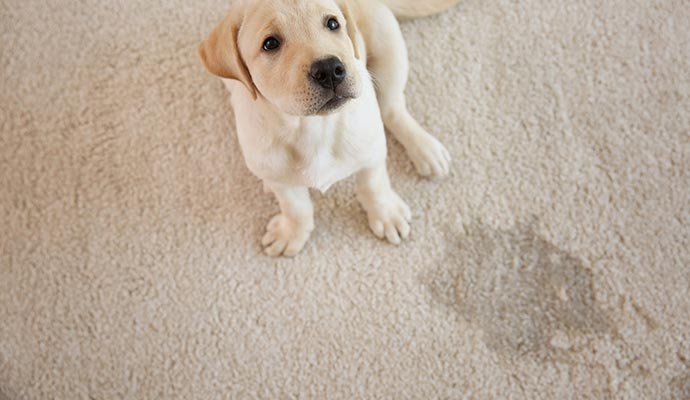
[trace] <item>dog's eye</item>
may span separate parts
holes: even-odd
[[[269,37],[264,41],[263,46],[263,50],[267,52],[269,52],[275,50],[279,48],[281,44],[279,40],[273,37]]]
[[[340,27],[340,25],[338,21],[334,18],[329,18],[331,19],[328,19],[326,26],[332,31],[338,30]]]

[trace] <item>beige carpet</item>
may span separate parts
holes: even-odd
[[[403,24],[413,63],[408,98],[413,113],[448,145],[455,158],[453,177],[439,183],[418,179],[399,145],[391,144],[392,180],[415,213],[412,239],[399,249],[376,240],[367,230],[365,216],[355,201],[351,182],[342,183],[325,196],[314,194],[318,218],[314,238],[297,260],[275,260],[262,256],[258,239],[277,206],[244,166],[234,133],[232,112],[222,83],[206,74],[195,53],[199,41],[225,13],[226,0],[31,1],[7,0],[0,7],[0,399],[365,399],[690,399],[690,8],[685,0],[546,1],[468,0],[445,15]]]

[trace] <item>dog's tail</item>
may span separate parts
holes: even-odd
[[[390,8],[398,18],[408,19],[427,16],[440,13],[460,2],[460,0],[382,0],[382,2]]]

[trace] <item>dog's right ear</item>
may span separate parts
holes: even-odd
[[[339,4],[341,11],[345,17],[347,24],[347,33],[353,46],[355,58],[360,61],[362,53],[360,41],[360,34],[357,21],[354,14],[351,10],[351,6],[349,5],[347,1],[344,0],[339,2]]]
[[[229,13],[200,46],[199,53],[201,59],[209,72],[223,78],[236,80],[242,82],[247,88],[254,99],[257,99],[257,89],[254,83],[247,67],[239,51],[238,40],[239,33],[244,17],[244,10],[241,9],[241,2],[234,2]]]

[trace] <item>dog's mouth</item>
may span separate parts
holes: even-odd
[[[343,95],[334,93],[330,100],[329,100],[319,109],[318,114],[324,114],[329,113],[336,110],[340,108],[353,98],[352,96]]]
[[[346,103],[349,99],[345,97],[336,95],[331,99],[328,101],[321,107],[320,112],[326,112],[333,111],[339,108]]]

